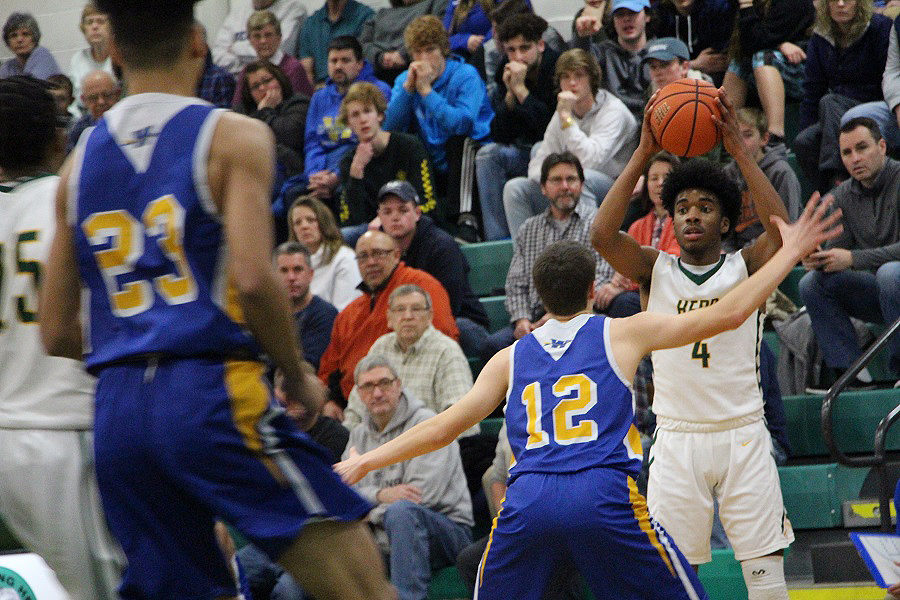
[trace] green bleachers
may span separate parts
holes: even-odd
[[[488,316],[490,322],[489,329],[491,333],[495,332],[510,324],[510,319],[505,307],[505,296],[490,296],[481,298],[480,300]]]
[[[785,106],[785,142],[789,147],[799,132],[800,106],[800,102],[787,102]]]
[[[462,245],[461,249],[469,264],[470,268],[468,276],[469,283],[476,295],[481,296],[488,296],[505,293],[505,282],[513,251],[513,244],[511,240],[495,241]]]
[[[863,482],[869,469],[855,469],[832,463],[825,464],[802,465],[779,467],[779,474],[785,507],[794,529],[817,529],[843,526],[842,501],[857,499]]]
[[[778,287],[799,309],[804,304],[799,294],[799,281],[804,276],[807,271],[804,267],[798,266],[793,269],[782,282]]]
[[[861,392],[844,392],[838,398],[833,417],[835,439],[840,449],[846,453],[872,452],[875,427],[897,404],[900,399],[900,392],[894,388]],[[793,457],[827,456],[828,452],[823,441],[820,422],[822,396],[801,395],[784,397],[785,412],[788,425],[788,434]],[[887,449],[900,451],[900,428],[893,428],[887,438]]]

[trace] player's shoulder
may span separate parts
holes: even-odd
[[[243,155],[249,157],[246,152],[268,150],[274,142],[274,135],[270,128],[262,121],[230,111],[224,111],[216,125],[213,141],[212,149],[218,153],[239,156]]]

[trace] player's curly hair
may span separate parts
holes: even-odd
[[[57,118],[57,107],[46,82],[27,76],[16,76],[0,80],[0,168],[13,174],[40,166],[47,156],[56,136]]]
[[[721,211],[724,217],[728,218],[729,226],[728,230],[722,237],[728,237],[736,225],[740,216],[742,202],[741,193],[737,185],[725,172],[719,164],[704,158],[693,158],[674,167],[665,179],[661,193],[662,202],[664,207],[670,215],[674,217],[674,205],[678,195],[684,190],[694,188],[706,190],[714,195],[719,203]]]

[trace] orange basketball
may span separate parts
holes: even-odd
[[[657,140],[664,149],[673,154],[684,157],[693,157],[708,153],[720,140],[720,135],[712,117],[722,118],[716,100],[718,92],[714,85],[702,80],[684,78],[663,87],[658,95],[651,117],[651,128]]]

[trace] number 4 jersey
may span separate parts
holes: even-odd
[[[642,458],[640,436],[634,424],[634,408],[629,384],[612,358],[609,336],[609,318],[584,314],[563,322],[551,320],[514,344],[510,354],[510,384],[506,407],[508,438],[516,461],[510,471],[511,478],[523,472],[568,473],[599,466],[621,468],[634,477],[639,472]]]
[[[55,230],[55,196],[59,179],[55,176],[45,176],[0,185],[0,428],[88,430],[92,424],[94,382],[77,360],[46,356],[40,338],[38,323],[38,291],[43,263],[48,253]]]
[[[763,401],[758,379],[759,347],[762,331],[762,319],[757,310],[738,328],[682,347],[652,352],[654,388],[653,410],[661,427],[681,429],[679,423],[686,426],[688,431],[697,429],[693,424],[709,424],[729,422],[734,427],[757,420],[763,414]],[[700,269],[683,264],[679,258],[660,252],[653,269],[647,310],[651,312],[677,314],[705,307],[716,302],[749,276],[741,251],[721,256],[717,264]]]
[[[78,145],[68,191],[68,217],[74,229],[79,270],[88,293],[89,326],[85,336],[86,363],[93,368],[130,357],[152,354],[175,356],[249,356],[259,354],[257,344],[241,325],[243,318],[232,287],[228,283],[225,239],[221,218],[211,197],[207,179],[209,148],[221,111],[200,100],[165,94],[140,94],[126,98],[108,111],[94,128],[83,134]]]

